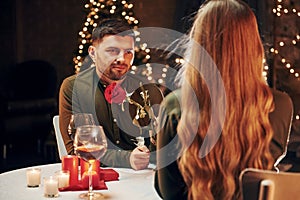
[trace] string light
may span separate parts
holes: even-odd
[[[278,44],[280,49],[278,49],[277,49],[274,47],[272,47],[269,51],[275,55],[279,56],[281,63],[289,72],[292,75],[299,80],[300,80],[300,75],[298,71],[297,73],[294,67],[292,63],[291,65],[291,61],[280,53],[280,50],[282,48],[286,45],[291,45],[294,47],[298,44],[300,40],[300,36],[298,32],[294,37],[287,39],[284,41],[279,41],[279,43]],[[282,5],[282,0],[277,0],[277,7],[275,8],[273,8],[273,12],[275,15],[275,17],[281,17],[284,15],[296,15],[296,17],[300,17],[300,11],[295,8],[285,8],[283,4]],[[298,114],[295,115],[295,120],[300,120],[300,115]]]
[[[289,73],[299,80],[300,80],[299,76],[300,76],[299,72],[296,72],[296,71],[293,65],[289,62],[287,58],[280,53],[280,49],[278,49],[274,47],[272,47],[271,49],[270,47],[270,52],[278,56],[281,60],[282,65],[289,71]],[[285,8],[283,4],[282,5],[282,0],[277,0],[277,4],[276,8],[273,8],[273,13],[274,13],[276,17],[280,17],[284,15],[291,14],[296,14],[298,18],[299,16],[300,18],[300,12],[295,8]],[[280,41],[277,43],[279,47],[279,48],[283,48],[289,44],[293,45],[295,47],[298,43],[300,40],[300,35],[298,34],[296,34],[289,42],[287,39],[284,41]]]

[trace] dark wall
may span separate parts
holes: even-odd
[[[72,52],[76,49],[78,32],[82,25],[84,19],[83,6],[76,0],[61,1],[57,0],[46,1],[42,0],[11,0],[9,1],[1,1],[0,5],[1,21],[1,30],[0,35],[3,45],[1,45],[0,52],[1,63],[0,70],[8,70],[14,64],[33,59],[38,59],[47,61],[56,67],[58,75],[58,80],[60,80],[73,72],[72,62]],[[36,75],[47,76],[41,71],[36,73]]]

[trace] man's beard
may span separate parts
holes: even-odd
[[[117,71],[114,71],[110,69],[109,72],[109,74],[107,76],[112,80],[118,81],[119,80],[123,79],[126,75],[126,73],[122,74]]]
[[[100,71],[101,75],[100,79],[104,80],[107,79],[111,80],[112,81],[118,81],[125,78],[125,77],[127,73],[127,72],[124,74],[123,75],[117,71],[113,71],[110,67],[110,69],[105,71]]]

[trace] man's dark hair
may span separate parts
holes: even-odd
[[[99,22],[97,27],[93,30],[92,35],[92,41],[94,42],[101,41],[104,36],[109,35],[118,35],[116,34],[123,36],[128,35],[132,37],[134,37],[134,33],[132,29],[128,23],[124,20],[122,19],[112,18],[108,18],[110,19],[106,19],[102,20]]]

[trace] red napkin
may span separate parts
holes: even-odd
[[[118,172],[114,171],[116,170],[110,169],[106,169],[100,168],[100,180],[108,181],[112,181],[119,180],[119,178],[118,180],[119,176]]]

